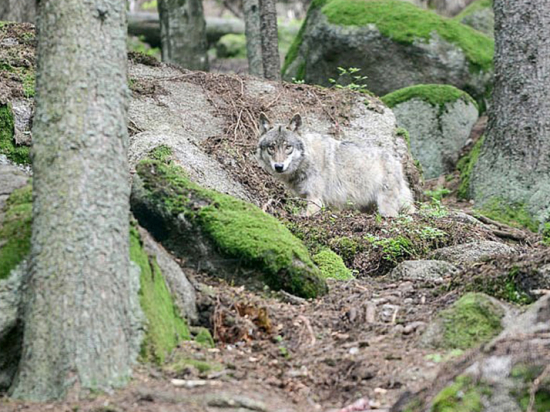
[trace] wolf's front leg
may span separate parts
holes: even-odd
[[[320,211],[324,206],[322,200],[319,198],[309,198],[307,199],[308,203],[308,207],[307,205],[305,216],[308,217],[312,216]]]

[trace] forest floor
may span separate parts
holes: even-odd
[[[110,394],[93,394],[86,400],[36,404],[0,398],[0,411],[119,412],[133,411],[140,412],[219,412],[223,411],[240,412],[256,411],[267,412],[347,412],[373,410],[388,411],[402,394],[419,390],[435,379],[446,360],[469,355],[460,351],[439,351],[422,346],[422,333],[434,315],[457,298],[458,293],[450,287],[451,277],[437,283],[405,281],[395,282],[387,276],[362,276],[350,281],[329,281],[330,292],[322,298],[308,301],[285,294],[266,291],[251,291],[199,273],[186,271],[201,291],[199,310],[209,321],[216,343],[214,347],[206,347],[193,342],[183,342],[161,367],[139,365],[129,386]],[[450,197],[447,203],[468,208],[469,203],[458,203]],[[533,236],[525,231],[525,237]]]

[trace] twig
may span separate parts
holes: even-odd
[[[306,329],[309,333],[311,342],[310,342],[309,346],[313,346],[316,344],[316,340],[313,329],[309,320],[305,316],[301,315],[296,318],[301,321],[305,325]]]
[[[527,409],[526,412],[534,412],[535,399],[536,393],[537,392],[542,381],[547,378],[550,373],[550,365],[547,365],[541,374],[534,380],[532,385],[529,391],[530,397],[529,404]]]

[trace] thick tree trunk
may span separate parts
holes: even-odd
[[[495,82],[486,138],[472,178],[472,194],[478,205],[484,207],[499,203],[517,208],[524,207],[540,223],[550,220],[550,36],[550,0],[494,0],[495,20]]]
[[[260,11],[259,0],[243,0],[243,4],[245,24],[246,44],[247,49],[248,69],[249,74],[254,76],[263,77],[264,73],[262,57],[262,39],[260,19]]]
[[[1,0],[0,5],[0,21],[4,21],[25,22],[34,23],[36,18],[36,11],[37,5],[36,0]]]
[[[260,19],[261,41],[264,78],[271,80],[281,80],[281,71],[278,47],[278,38],[276,4],[275,0],[259,0],[260,12]]]
[[[128,91],[126,71],[126,12],[124,0],[41,0],[39,5],[38,34],[37,104],[33,128],[33,219],[30,267],[24,311],[24,338],[21,362],[11,392],[13,397],[34,400],[55,399],[93,389],[105,389],[122,384],[128,379],[139,350],[138,324],[140,311],[138,298],[139,278],[129,267],[129,201],[130,189],[127,159],[127,105]]]
[[[162,51],[162,58],[164,62],[174,63],[191,70],[208,70],[209,66],[207,52],[208,47],[206,35],[206,27],[202,3],[202,0],[158,0],[158,7],[160,20]]]

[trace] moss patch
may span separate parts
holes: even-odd
[[[171,362],[164,368],[167,372],[178,375],[185,373],[185,371],[191,368],[196,370],[201,375],[206,375],[211,372],[217,372],[223,370],[223,365],[219,363],[210,361],[210,362],[199,360],[193,358],[181,356],[178,354],[173,362]]]
[[[544,368],[542,365],[530,365],[521,363],[514,366],[511,372],[511,376],[515,383],[514,389],[512,393],[513,397],[517,400],[520,405],[522,411],[527,411],[530,401],[530,390],[535,380],[540,377],[543,372]],[[546,412],[550,410],[550,379],[547,377],[539,382],[538,389],[535,394],[535,400],[532,411],[536,412]]]
[[[470,152],[465,156],[461,158],[457,164],[457,169],[460,173],[460,183],[457,192],[457,197],[463,199],[468,199],[470,195],[470,181],[472,173],[479,157],[484,140],[485,136],[482,136],[476,143],[472,148]]]
[[[215,347],[215,343],[213,338],[208,329],[204,328],[205,327],[201,327],[196,330],[196,332],[194,338],[195,341],[201,345],[208,348],[213,348]]]
[[[9,105],[0,105],[0,153],[5,155],[12,161],[21,164],[30,164],[30,148],[26,146],[16,146],[14,139],[14,121],[12,111]]]
[[[290,46],[286,55],[281,71],[284,74],[288,68],[289,65],[295,60],[298,55],[298,52],[303,40],[303,35],[307,26],[308,17],[307,16],[303,23],[298,32],[294,40]],[[305,61],[303,67],[299,70],[297,75],[296,80],[303,80],[305,75]]]
[[[28,254],[30,250],[30,246],[32,217],[32,199],[31,184],[24,187],[13,191],[7,201],[6,210],[3,224],[0,230],[0,280],[8,277],[10,273]]]
[[[478,106],[474,99],[465,92],[453,86],[449,85],[428,84],[426,85],[415,85],[398,90],[388,94],[380,99],[389,107],[392,108],[399,104],[415,98],[423,100],[433,106],[438,107],[442,111],[446,104],[455,102],[460,99],[464,100],[466,102],[474,104],[477,108]]]
[[[190,340],[190,335],[186,321],[182,319],[167,287],[163,276],[155,260],[149,257],[142,248],[141,238],[136,228],[132,227],[130,233],[130,259],[141,268],[140,283],[140,303],[147,320],[146,333],[141,350],[141,360],[162,364],[166,357],[177,345],[181,340]]]
[[[314,0],[310,7],[322,7],[322,11],[332,24],[348,26],[364,26],[373,23],[383,35],[403,44],[411,44],[418,39],[429,40],[433,32],[437,32],[440,37],[462,49],[470,64],[471,70],[488,72],[493,68],[494,41],[476,30],[452,20],[440,16],[433,12],[424,10],[409,3],[395,0]]]
[[[490,339],[495,336],[502,330],[501,319],[504,315],[503,309],[490,300],[486,295],[478,293],[467,293],[448,309],[441,312],[439,316],[443,322],[444,331],[443,338],[443,344],[446,348],[467,349],[475,346]]]
[[[246,58],[246,39],[244,34],[226,34],[220,38],[216,46],[216,54],[217,58]]]
[[[327,288],[303,243],[275,218],[251,204],[221,193],[200,187],[189,180],[182,168],[172,163],[151,159],[145,159],[139,163],[136,169],[143,182],[149,202],[167,218],[176,220],[181,215],[211,241],[221,255],[239,262],[243,266],[258,270],[263,276],[265,282],[275,290],[284,289],[291,293],[307,298],[312,298],[325,293]]]
[[[507,204],[504,200],[497,198],[492,198],[489,202],[485,203],[482,207],[476,210],[476,212],[489,218],[509,225],[515,227],[522,228],[524,227],[529,229],[534,232],[537,232],[539,225],[531,216],[525,204]]]
[[[478,412],[482,411],[483,407],[481,400],[482,394],[488,393],[487,387],[479,383],[473,383],[470,377],[460,376],[453,382],[438,393],[434,398],[432,404],[431,412]]]
[[[326,248],[313,256],[313,260],[318,266],[324,279],[329,278],[339,280],[350,280],[354,278],[351,271],[346,267],[341,257],[330,249]]]

